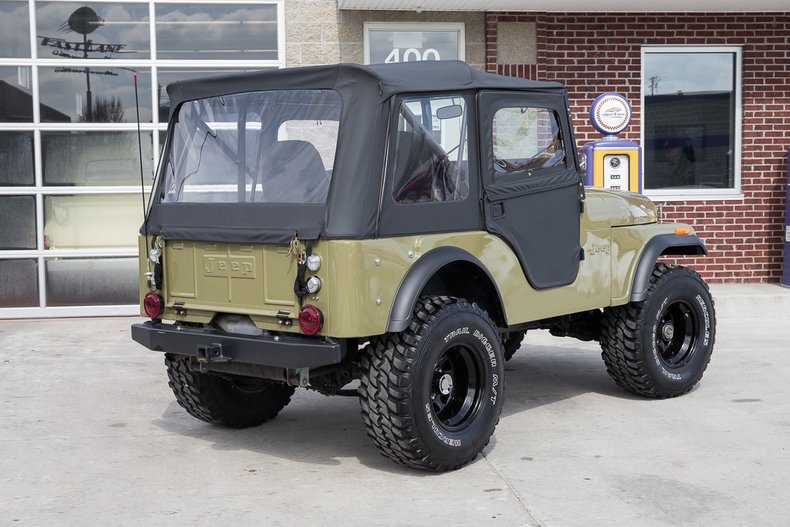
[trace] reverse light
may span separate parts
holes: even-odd
[[[152,291],[146,294],[143,301],[143,307],[146,315],[153,319],[159,318],[163,310],[163,297]]]
[[[307,259],[306,263],[307,267],[310,271],[315,272],[319,270],[321,266],[322,260],[319,254],[311,254]]]
[[[323,324],[323,315],[319,309],[312,305],[306,305],[300,309],[298,321],[300,329],[307,335],[315,335],[321,328]]]
[[[305,286],[308,293],[312,294],[317,293],[321,289],[322,283],[321,279],[317,276],[311,276],[306,282]]]

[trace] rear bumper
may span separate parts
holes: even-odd
[[[194,357],[200,362],[209,363],[226,363],[249,364],[295,369],[300,368],[315,368],[340,363],[345,355],[345,348],[339,343],[326,339],[297,336],[252,336],[229,334],[211,328],[196,328],[148,321],[140,324],[133,324],[131,328],[132,339],[149,349],[162,352]]]

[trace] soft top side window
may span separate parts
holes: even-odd
[[[546,168],[565,165],[565,149],[558,117],[554,111],[546,108],[532,107],[503,107],[494,114],[492,139],[493,147],[493,169],[496,173],[505,174],[528,171],[533,171]]]
[[[400,104],[394,150],[390,158],[393,165],[393,198],[398,203],[416,203],[466,200],[469,193],[468,148],[467,129],[467,107],[462,95],[441,95],[437,96],[413,97],[404,99]]]

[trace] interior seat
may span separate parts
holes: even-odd
[[[315,146],[311,142],[296,140],[276,141],[269,149],[266,157],[270,160],[270,164],[259,168],[261,175],[261,194],[255,201],[277,203],[324,203],[328,193],[330,180],[319,153]]]

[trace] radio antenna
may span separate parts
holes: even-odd
[[[141,129],[139,103],[137,71],[133,71],[133,76],[136,112],[137,132],[140,175],[142,205],[143,213],[143,234],[145,241],[146,252],[145,255],[146,260],[150,259],[149,250],[147,224],[147,211],[145,199],[146,195],[145,190],[142,147]]]
[[[143,238],[145,238],[145,266],[146,272],[145,274],[148,278],[148,283],[150,286],[154,275],[151,271],[151,251],[148,245],[148,212],[145,205],[145,177],[143,174],[143,134],[140,128],[140,99],[137,93],[137,72],[132,69],[132,78],[134,81],[134,108],[137,113],[137,152],[140,158],[140,197],[143,201]]]

